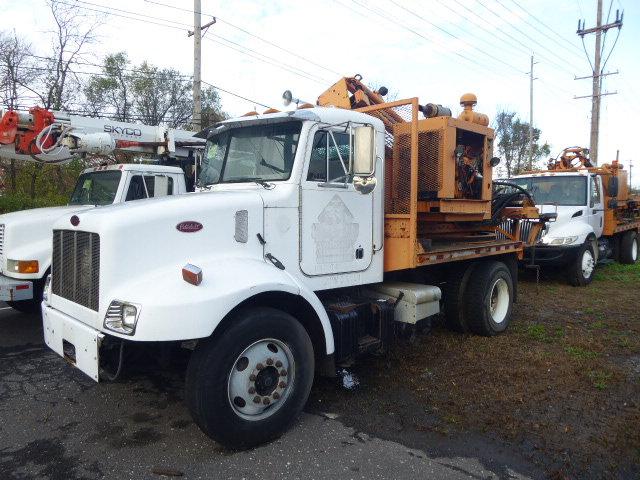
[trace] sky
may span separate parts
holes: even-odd
[[[586,28],[595,25],[597,0],[234,0],[202,0],[203,25],[215,16],[218,22],[207,30],[202,43],[202,79],[248,100],[220,91],[224,110],[233,116],[269,106],[282,109],[282,91],[292,89],[294,96],[314,103],[319,95],[342,76],[361,74],[365,83],[386,86],[398,99],[418,96],[421,103],[432,102],[451,107],[455,116],[460,112],[459,97],[467,91],[478,95],[478,110],[493,119],[501,109],[514,110],[523,120],[528,121],[530,56],[534,54],[534,126],[542,130],[542,139],[550,144],[553,157],[566,146],[589,146],[591,100],[573,97],[591,94],[591,80],[574,80],[592,73],[584,48],[593,59],[595,35],[586,35],[583,44],[576,32],[578,19],[584,19]],[[192,0],[62,0],[74,5],[78,12],[99,17],[98,39],[88,50],[97,63],[107,54],[125,50],[135,64],[146,60],[160,67],[173,67],[187,74],[193,73],[193,40],[186,32],[193,23]],[[599,158],[601,163],[615,159],[617,150],[626,169],[633,159],[634,186],[640,186],[640,161],[635,150],[635,120],[640,109],[640,54],[640,2],[633,0],[603,0],[605,21],[611,5],[610,21],[614,21],[616,10],[624,10],[624,25],[604,70],[619,73],[605,77],[603,91],[618,93],[602,97]],[[29,40],[37,54],[46,56],[50,49],[51,16],[44,0],[3,0],[1,29],[12,30]],[[604,57],[608,55],[619,30],[613,29],[606,35]]]

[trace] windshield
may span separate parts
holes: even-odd
[[[587,186],[586,177],[580,176],[556,176],[554,177],[535,177],[513,178],[508,181],[518,185],[529,191],[537,205],[550,204],[565,206],[582,206],[587,204]]]
[[[105,205],[112,204],[115,198],[121,178],[122,172],[118,170],[109,170],[105,171],[98,171],[83,173],[78,179],[70,200],[69,205]]]
[[[302,122],[287,122],[285,123],[251,126],[232,129],[224,131],[208,139],[206,153],[202,161],[198,184],[204,186],[220,183],[231,183],[235,182],[287,180],[290,176],[299,139]]]

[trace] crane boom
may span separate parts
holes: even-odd
[[[27,112],[14,110],[0,111],[0,158],[51,163],[61,163],[91,155],[107,155],[119,152],[137,153],[178,160],[193,158],[194,151],[204,149],[205,140],[195,137],[195,132],[158,126],[154,126],[74,115],[59,111],[52,111],[39,107],[33,107]]]

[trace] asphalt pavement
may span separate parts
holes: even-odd
[[[383,440],[346,426],[329,415],[304,413],[291,430],[280,439],[262,447],[242,452],[227,451],[200,432],[191,419],[183,400],[184,365],[167,364],[163,367],[142,355],[129,373],[120,382],[97,384],[69,365],[43,344],[40,316],[21,314],[0,303],[0,480],[152,479],[168,478],[205,479],[445,479],[538,478],[529,468],[524,476],[507,463],[488,470],[487,462],[473,457],[436,457],[393,441]]]

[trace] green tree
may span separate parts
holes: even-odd
[[[120,52],[106,57],[103,64],[103,74],[92,76],[85,87],[84,92],[86,101],[85,108],[92,114],[97,116],[106,111],[109,112],[109,116],[115,120],[126,122],[131,120],[133,105],[133,99],[131,95],[132,82],[133,78],[130,69],[130,62],[125,52]]]
[[[529,123],[520,120],[515,112],[503,110],[498,112],[494,122],[494,126],[498,142],[498,150],[501,157],[503,158],[507,176],[510,177],[528,169],[535,168],[541,159],[549,155],[550,149],[548,143],[541,144],[541,130],[537,128],[533,127],[533,137],[532,160],[530,165],[529,160]]]

